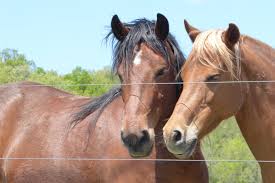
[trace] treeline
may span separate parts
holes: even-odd
[[[40,67],[37,67],[33,61],[27,59],[23,54],[19,54],[18,51],[10,49],[6,49],[0,52],[0,84],[22,81],[32,81],[50,85],[54,85],[55,87],[69,91],[75,94],[87,96],[98,96],[110,89],[111,85],[97,85],[99,86],[85,85],[86,84],[98,84],[102,83],[107,84],[118,83],[119,79],[111,74],[109,66],[100,70],[94,71],[87,70],[80,67],[77,67],[69,73],[64,75],[60,75],[55,71],[47,71]]]
[[[67,74],[61,75],[54,71],[47,71],[40,67],[37,67],[33,61],[27,60],[23,54],[19,54],[16,50],[6,49],[0,52],[0,84],[22,81],[24,80],[33,81],[46,84],[51,85],[75,94],[89,96],[98,96],[109,90],[112,86],[101,85],[97,86],[93,86],[79,85],[79,84],[102,83],[107,83],[111,84],[120,82],[117,78],[112,75],[108,67],[95,71],[91,71],[78,67],[77,67]],[[234,118],[232,118],[222,123],[218,128],[204,139],[202,145],[205,158],[209,160],[254,160],[254,159],[239,130]],[[213,162],[209,161],[208,165],[211,183],[257,183],[261,182],[261,178],[258,164],[254,162]]]

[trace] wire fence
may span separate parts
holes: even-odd
[[[77,84],[25,84],[21,83],[20,86],[27,87],[40,87],[44,86],[55,87],[59,87],[82,86],[111,86],[138,85],[166,85],[193,84],[233,84],[238,83],[252,83],[256,84],[261,83],[275,83],[275,80],[243,80],[241,81],[198,81],[179,82],[154,82],[136,83],[95,83]],[[13,84],[2,84],[0,87],[6,87]]]
[[[171,162],[201,162],[216,163],[220,162],[235,163],[275,163],[275,160],[264,160],[242,159],[187,159],[161,159],[139,158],[102,158],[68,157],[0,157],[0,160],[6,160],[10,161],[19,160],[42,160],[65,161],[138,161]],[[110,86],[145,85],[172,85],[195,84],[226,84],[249,83],[253,84],[264,83],[275,83],[275,80],[246,80],[244,81],[213,81],[209,82],[201,81],[177,82],[159,82],[155,83],[151,82],[145,83],[97,83],[75,84],[27,84],[21,83],[19,87],[42,87],[46,86],[51,87],[62,87],[85,86]],[[15,84],[2,84],[0,87],[5,87],[12,86]]]
[[[207,159],[209,160],[201,159],[161,159],[133,158],[89,158],[71,157],[67,158],[63,157],[2,157],[4,158],[0,158],[0,160],[44,160],[71,161],[154,161],[159,162],[157,161],[166,162],[212,162],[216,163],[220,162],[239,163],[275,163],[275,160],[247,160],[223,159]]]

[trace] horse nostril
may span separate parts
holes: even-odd
[[[149,141],[150,143],[150,136],[147,130],[143,130],[142,132],[137,135],[132,133],[130,134],[126,134],[122,132],[121,133],[121,137],[122,141],[127,147],[132,148],[138,148],[136,147],[141,146],[148,143]]]
[[[191,146],[195,146],[197,143],[197,138],[195,138],[186,142]]]
[[[126,137],[124,132],[122,130],[121,133],[121,139],[123,142],[124,144],[125,142]]]
[[[172,134],[172,141],[175,143],[179,143],[182,139],[182,133],[180,131],[176,130],[174,130]]]
[[[147,130],[143,130],[142,133],[142,135],[139,142],[141,144],[145,144],[150,141],[150,137],[148,131]]]
[[[136,144],[138,143],[138,137],[134,134],[130,134],[126,136],[122,133],[121,134],[121,138],[124,144],[129,147],[133,147],[137,145]]]
[[[120,136],[121,134],[121,139],[125,138],[124,137],[124,132],[122,130],[121,132]]]

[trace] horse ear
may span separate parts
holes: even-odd
[[[112,17],[111,24],[112,31],[115,37],[120,41],[122,41],[127,35],[129,31],[129,29],[122,24],[117,15],[115,15]]]
[[[222,38],[226,45],[230,48],[231,48],[238,42],[240,37],[240,33],[239,29],[235,24],[231,23],[230,22],[229,26],[225,32],[223,33]]]
[[[193,43],[198,35],[199,34],[202,32],[200,31],[196,28],[195,28],[188,23],[187,20],[184,20],[184,22],[185,28],[189,36]]]
[[[169,33],[169,23],[166,17],[163,15],[159,13],[157,15],[157,19],[155,27],[155,33],[158,39],[163,40],[165,40],[167,37]]]

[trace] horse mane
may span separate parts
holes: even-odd
[[[228,48],[222,39],[222,34],[225,30],[216,29],[218,30],[210,30],[200,33],[195,40],[194,45],[193,43],[192,55],[198,59],[201,64],[218,69],[232,73],[231,74],[232,78],[239,79],[241,71],[240,62],[240,51],[239,47],[240,41],[236,44],[234,48],[234,52]]]
[[[89,115],[96,111],[97,111],[97,113],[93,120],[96,122],[100,116],[106,106],[109,104],[116,98],[121,95],[121,88],[119,87],[115,88],[110,89],[107,93],[106,93],[94,99],[92,99],[88,102],[82,106],[80,107],[80,111],[79,111],[73,115],[73,118],[70,124],[72,128],[73,127],[77,125],[77,124],[83,120]]]
[[[185,61],[185,58],[179,47],[177,42],[173,36],[169,33],[165,41],[159,40],[155,35],[154,31],[155,25],[155,21],[150,21],[146,19],[138,19],[128,23],[123,24],[130,30],[128,34],[123,41],[116,40],[111,30],[105,38],[106,42],[111,38],[111,42],[113,49],[113,54],[112,73],[117,75],[117,67],[122,63],[124,68],[127,72],[131,66],[134,54],[134,50],[135,46],[141,44],[139,43],[145,42],[150,48],[164,57],[167,62],[171,63],[177,72],[179,72],[182,66]],[[95,99],[91,99],[90,101],[83,105],[79,111],[73,115],[73,118],[70,124],[73,127],[83,120],[92,113],[97,112],[93,119],[90,123],[96,123],[96,122],[104,110],[105,107],[109,104],[116,98],[121,95],[121,88],[120,87],[109,90],[110,91]],[[176,59],[172,61],[170,59],[170,55],[168,54],[167,45],[166,43],[171,46],[171,48]]]
[[[141,44],[139,43],[145,42],[151,49],[157,53],[161,54],[169,62],[169,57],[167,48],[165,44],[165,41],[170,45],[173,51],[176,58],[175,62],[173,63],[176,69],[179,70],[185,60],[183,55],[179,48],[178,44],[175,39],[174,36],[169,33],[167,39],[163,41],[157,38],[155,34],[155,21],[150,21],[144,18],[142,19],[138,19],[133,21],[129,23],[124,23],[124,26],[130,30],[128,34],[123,41],[117,41],[112,32],[109,32],[105,38],[107,42],[111,36],[113,51],[113,60],[112,69],[113,73],[116,73],[118,65],[123,64],[124,69],[130,68],[134,55],[134,50],[135,46]]]

